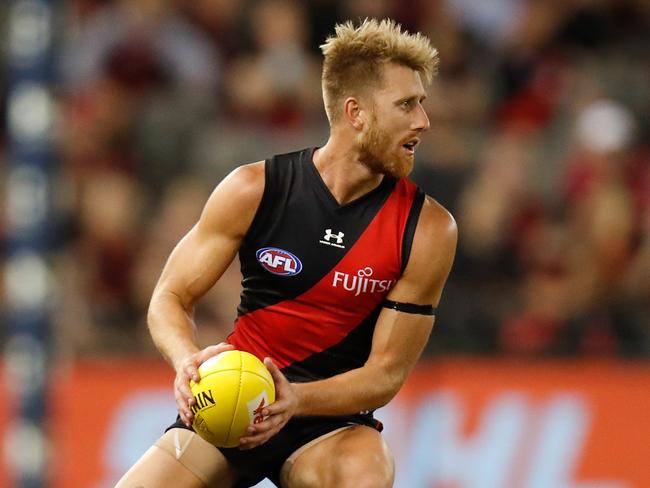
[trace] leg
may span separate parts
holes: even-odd
[[[340,430],[330,436],[324,436],[289,458],[282,468],[282,488],[391,488],[394,480],[394,462],[387,446],[379,432],[369,427],[357,425]]]
[[[191,430],[175,428],[166,432],[137,462],[122,478],[117,484],[115,488],[151,488],[155,487],[166,488],[230,488],[233,484],[233,474],[225,458],[218,449],[201,438]]]

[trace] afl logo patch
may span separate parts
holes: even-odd
[[[259,263],[268,271],[273,274],[283,276],[293,276],[298,274],[302,269],[302,264],[298,257],[290,252],[278,248],[270,247],[260,248],[256,253],[256,257]]]

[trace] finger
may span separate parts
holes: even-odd
[[[187,424],[188,417],[188,413],[190,410],[184,401],[182,396],[177,392],[175,392],[177,409],[179,415],[184,423]]]
[[[229,350],[233,350],[235,349],[234,345],[231,344],[226,342],[222,342],[215,345],[208,347],[214,347],[214,348],[219,350],[219,352],[223,352]]]
[[[188,383],[183,383],[177,387],[177,390],[182,399],[188,406],[194,404],[195,401],[191,390]]]
[[[262,417],[265,418],[271,416],[271,417],[284,415],[289,409],[290,404],[288,400],[281,397],[281,392],[279,395],[276,389],[276,395],[280,397],[274,402],[265,406],[261,412]]]
[[[270,357],[264,358],[264,363],[271,375],[276,385],[281,384],[287,382],[286,378],[275,364]]]
[[[251,435],[246,436],[241,438],[239,444],[240,449],[251,449],[260,445],[268,441],[272,437],[278,433],[282,425],[276,425],[271,430]]]
[[[273,417],[270,417],[261,422],[255,424],[251,424],[247,429],[248,434],[253,435],[257,435],[266,432],[272,431],[275,429],[279,431],[279,428],[286,423],[284,416],[277,416]]]
[[[290,417],[284,414],[274,415],[266,417],[264,420],[256,424],[254,423],[250,424],[247,429],[248,433],[253,435],[258,433],[271,431],[275,430],[276,432],[283,428],[288,421]]]
[[[179,410],[179,415],[181,419],[181,420],[186,426],[190,426],[191,425],[191,421],[190,420],[187,416],[187,414],[185,411],[181,410]]]
[[[191,423],[193,420],[194,415],[193,414],[191,406],[190,406],[185,402],[180,401],[182,402],[177,402],[179,414],[186,420]]]
[[[247,436],[257,435],[272,429],[275,425],[267,419],[267,420],[256,424],[252,424],[247,427]]]
[[[177,405],[180,411],[181,410],[187,410],[188,408],[187,400],[187,396],[183,394],[183,392],[178,389],[175,389],[175,397]]]
[[[253,449],[265,443],[268,439],[263,439],[257,442],[243,443],[238,446],[238,449],[244,451]]]
[[[177,409],[182,419],[185,423],[189,425],[193,420],[193,414],[190,406],[186,405],[188,404],[182,400],[182,397],[178,397],[176,402],[177,404]]]
[[[279,416],[283,414],[287,411],[287,407],[286,402],[282,401],[283,400],[279,400],[269,405],[263,409],[261,413],[264,418],[269,417],[274,417]]]
[[[273,373],[279,371],[279,370],[273,361],[271,357],[265,357],[263,361],[264,364],[271,374],[273,375]]]
[[[196,355],[195,362],[196,367],[208,359],[221,353],[226,351],[233,350],[234,346],[227,343],[223,342],[218,344],[207,347],[201,351]]]
[[[190,382],[193,381],[196,383],[198,383],[200,379],[197,368],[192,365],[188,365],[178,372],[177,377],[178,387],[186,389],[186,392],[190,392]]]
[[[195,402],[193,395],[189,386],[189,379],[184,371],[180,371],[176,378],[174,392],[180,418],[187,427],[192,426],[193,414],[191,410],[191,407]]]
[[[186,411],[190,417],[192,417],[191,408],[196,402],[193,395],[188,383],[180,377],[177,377],[175,385],[175,395],[177,404],[180,410]]]
[[[192,363],[190,363],[184,367],[182,371],[183,378],[187,384],[189,384],[190,379],[196,383],[200,382],[200,376],[198,372],[198,366]]]
[[[271,435],[267,434],[262,434],[264,435],[250,436],[240,438],[239,446],[238,446],[240,450],[249,450],[261,445],[270,439]]]

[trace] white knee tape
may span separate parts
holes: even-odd
[[[187,429],[179,428],[173,428],[166,432],[155,444],[157,446],[170,454],[195,475],[205,484],[209,485],[220,465],[226,461],[223,455],[219,452],[217,448],[203,439],[194,432]]]

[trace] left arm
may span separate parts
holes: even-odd
[[[241,448],[251,448],[264,442],[277,433],[293,415],[341,415],[376,409],[388,403],[399,390],[418,360],[426,344],[433,326],[432,316],[410,314],[389,309],[383,309],[378,318],[373,335],[370,355],[364,366],[323,380],[304,383],[289,383],[270,359],[266,358],[265,363],[273,375],[279,398],[267,408],[268,419],[249,428],[250,436],[242,439]],[[437,306],[454,258],[457,238],[457,228],[454,220],[448,212],[428,196],[423,206],[414,238],[408,264],[403,274],[390,292],[387,298],[394,301]]]

